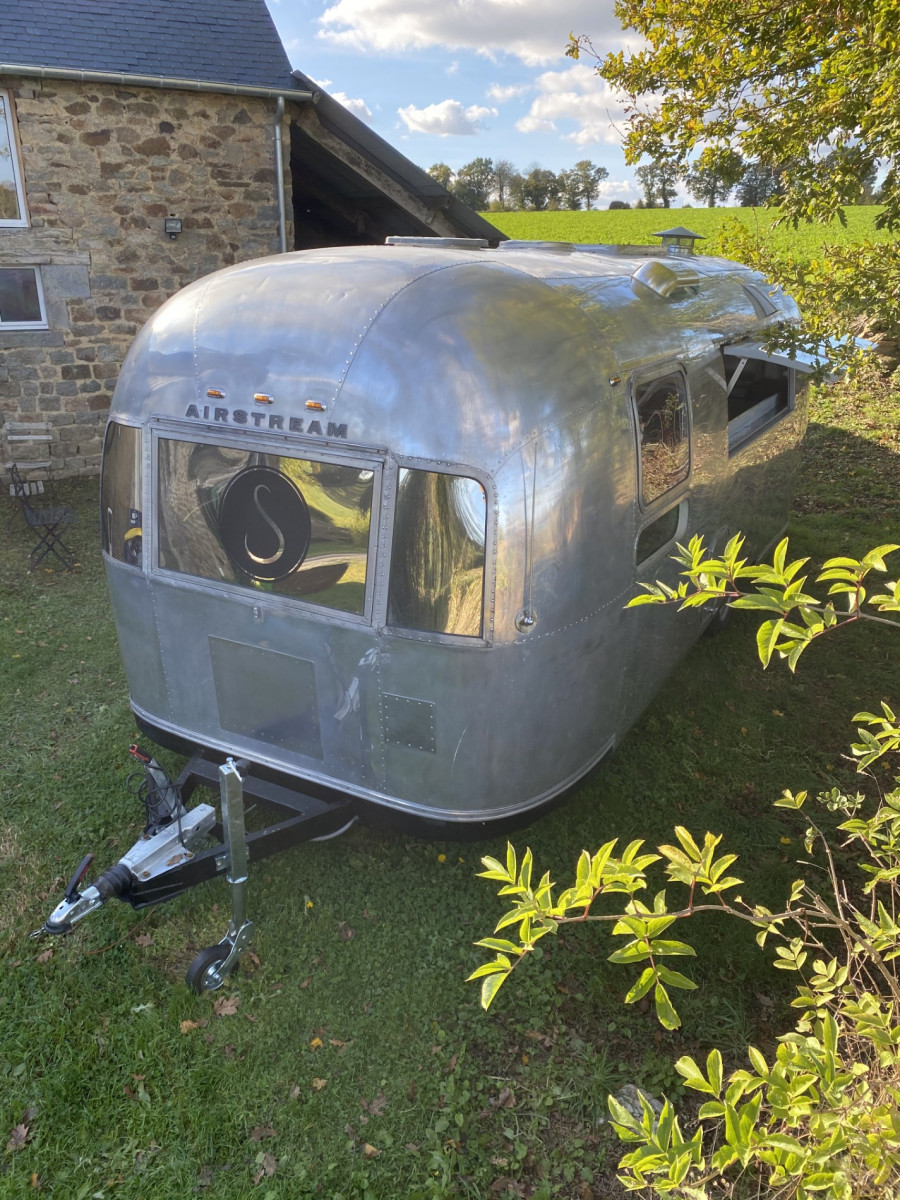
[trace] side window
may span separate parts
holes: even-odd
[[[36,329],[47,328],[46,312],[39,268],[31,266],[2,266],[0,270],[0,329]],[[4,190],[0,186],[0,197]]]
[[[641,530],[636,544],[635,561],[638,566],[652,557],[677,536],[683,519],[686,515],[686,501],[682,500],[680,504],[651,521]]]
[[[681,373],[673,372],[659,378],[640,382],[636,387],[634,397],[640,443],[641,504],[646,507],[687,479],[690,468],[690,452],[688,406],[685,382]]]
[[[27,226],[21,172],[9,98],[6,92],[0,90],[0,226],[21,227]]]
[[[101,533],[103,550],[113,558],[140,568],[143,560],[141,434],[139,429],[110,421],[106,432],[101,475]]]
[[[724,361],[727,390],[729,452],[734,451],[785,415],[794,407],[795,371],[776,361],[725,354]]]
[[[388,599],[388,624],[428,632],[478,637],[482,634],[487,500],[484,489],[477,480],[462,476],[404,468],[399,473]]]

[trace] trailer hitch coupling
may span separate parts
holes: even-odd
[[[200,804],[186,812],[176,788],[164,770],[155,760],[142,755],[133,746],[131,752],[142,762],[146,780],[141,790],[147,808],[148,820],[144,832],[125,855],[82,890],[82,884],[94,860],[93,853],[86,854],[66,886],[64,897],[40,928],[30,936],[59,935],[70,932],[74,925],[114,897],[129,901],[135,888],[190,860],[193,856],[191,848],[208,834],[215,823],[215,809],[208,805]],[[166,797],[165,810],[161,812],[160,795]]]

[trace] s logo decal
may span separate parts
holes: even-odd
[[[308,506],[298,487],[286,474],[268,466],[251,466],[237,473],[225,487],[219,504],[218,519],[222,545],[238,570],[256,580],[274,582],[285,578],[300,567],[309,549],[311,524]]]

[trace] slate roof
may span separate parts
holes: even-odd
[[[0,0],[0,63],[170,77],[295,90],[290,64],[264,0]]]

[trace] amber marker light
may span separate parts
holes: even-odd
[[[270,395],[261,393],[256,393],[253,397],[254,402],[262,404],[270,404],[274,403],[274,397]]]
[[[207,396],[211,398],[224,399],[226,394],[222,390],[215,388],[209,388],[206,392]]]
[[[319,401],[307,400],[305,404],[306,409],[314,411],[325,411],[325,405]]]

